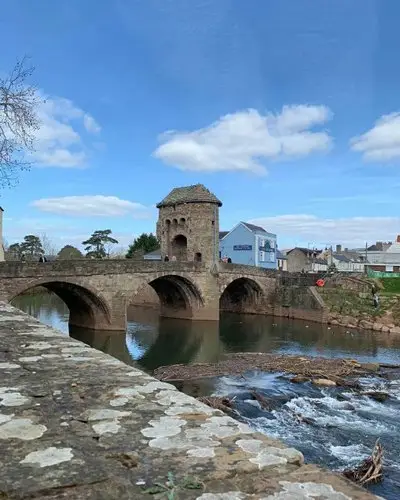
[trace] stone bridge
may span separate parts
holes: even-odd
[[[126,325],[126,307],[145,284],[150,285],[156,292],[160,300],[161,315],[167,317],[201,320],[218,320],[220,308],[228,310],[254,312],[261,311],[275,287],[277,273],[250,266],[228,265],[221,264],[213,272],[204,263],[186,262],[167,262],[135,261],[126,260],[91,260],[57,261],[44,263],[28,262],[5,262],[0,264],[0,299],[9,302],[20,294],[38,286],[45,287],[59,296],[68,305],[70,312],[70,325],[101,330],[124,330]]]
[[[126,330],[126,309],[145,285],[150,285],[158,295],[161,307],[160,314],[165,317],[199,320],[218,320],[220,311],[242,312],[291,316],[278,310],[277,293],[279,283],[282,278],[278,272],[255,267],[230,264],[218,264],[212,269],[203,263],[189,262],[168,262],[136,261],[126,259],[122,260],[89,260],[57,261],[44,263],[28,262],[5,262],[0,264],[0,300],[8,302],[20,294],[41,285],[58,295],[67,305],[70,311],[70,325],[97,330]]]

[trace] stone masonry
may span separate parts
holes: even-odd
[[[301,453],[272,439],[178,391],[173,385],[160,382],[140,371],[62,334],[4,303],[0,303],[0,370],[2,381],[0,392],[0,499],[137,500],[153,498],[149,493],[159,493],[155,498],[174,498],[182,500],[280,500],[289,499],[304,500],[314,498],[322,500],[371,500],[376,497],[340,477],[312,465],[304,465]]]
[[[167,254],[170,259],[174,257],[181,261],[191,261],[204,262],[210,266],[218,262],[219,255],[219,208],[223,204],[213,194],[202,185],[198,185],[176,188],[158,204],[159,214],[157,225],[157,236],[161,246],[161,254],[163,259]]]
[[[43,286],[55,293],[66,303],[70,311],[70,325],[87,329],[125,331],[127,305],[140,302],[137,298],[149,284],[159,297],[161,315],[165,317],[199,320],[219,320],[219,310],[260,314],[270,314],[307,319],[324,320],[324,307],[322,301],[316,300],[315,294],[305,288],[287,293],[278,293],[280,286],[277,272],[251,266],[225,265],[219,262],[219,209],[222,205],[221,201],[202,184],[173,189],[157,206],[159,210],[157,233],[163,257],[169,256],[169,262],[120,260],[87,260],[57,261],[42,263],[0,262],[0,299],[9,302],[17,295],[37,286]],[[287,303],[290,294],[295,307]]]
[[[91,260],[56,261],[43,263],[0,262],[0,300],[8,302],[20,293],[37,286],[44,286],[58,295],[66,303],[70,310],[70,324],[79,327],[101,330],[126,330],[126,309],[145,284],[149,284],[156,292],[160,299],[162,316],[198,320],[218,320],[220,308],[229,311],[262,314],[274,314],[282,316],[321,320],[324,306],[314,299],[307,287],[293,292],[293,299],[296,303],[296,308],[282,302],[277,291],[279,287],[279,273],[251,266],[220,264],[211,271],[206,262],[169,262],[121,260]]]

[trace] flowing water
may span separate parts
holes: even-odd
[[[370,487],[371,491],[389,500],[399,500],[400,494],[400,380],[366,379],[361,380],[362,385],[389,393],[390,397],[383,403],[339,388],[321,388],[308,384],[294,384],[277,374],[250,372],[244,378],[224,377],[177,385],[181,390],[196,395],[233,395],[242,419],[261,432],[279,438],[303,452],[307,461],[326,466],[335,471],[356,465],[371,452],[375,442],[379,437],[385,452],[385,478],[383,483]],[[400,336],[370,332],[352,331],[299,321],[293,321],[267,317],[225,314],[219,323],[160,319],[156,310],[133,308],[128,311],[128,326],[125,334],[71,330],[70,335],[128,363],[137,364],[148,372],[159,366],[178,363],[214,362],[231,352],[267,352],[356,359],[365,362],[383,362],[400,364]],[[52,294],[17,297],[12,304],[68,335],[68,309],[62,301]],[[272,411],[265,411],[251,397],[250,388],[255,388],[273,403]],[[294,417],[294,413],[302,415],[309,423],[299,423]]]

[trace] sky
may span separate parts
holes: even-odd
[[[21,240],[27,234],[46,235],[58,248],[66,244],[78,245],[97,229],[110,229],[123,247],[141,233],[155,231],[156,205],[173,187],[203,183],[221,199],[220,230],[228,230],[241,220],[256,223],[278,236],[278,247],[343,245],[352,247],[395,239],[400,230],[400,61],[398,56],[400,4],[399,0],[279,0],[127,0],[99,1],[3,0],[0,27],[1,58],[0,73],[4,76],[24,54],[36,68],[29,83],[35,84],[43,101],[37,112],[42,126],[37,133],[31,171],[21,173],[18,186],[0,191],[0,203],[4,211],[4,237],[9,244]]]

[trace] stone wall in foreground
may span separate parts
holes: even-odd
[[[160,382],[139,370],[59,333],[8,305],[0,302],[0,498],[69,499],[150,499],[146,489],[165,483],[171,473],[180,499],[214,500],[231,499],[279,500],[290,497],[300,500],[309,498],[351,500],[365,500],[376,498],[341,478],[311,465],[304,465],[301,453],[261,434],[254,432],[248,427],[178,391],[170,384]]]

